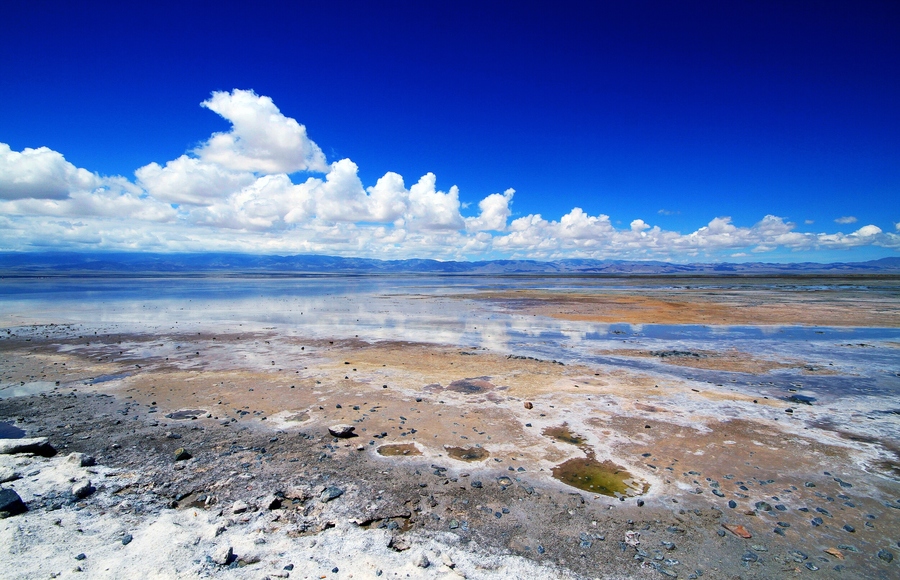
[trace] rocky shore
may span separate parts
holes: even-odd
[[[0,525],[4,578],[222,577],[239,578],[896,578],[899,552],[900,486],[888,474],[872,468],[886,444],[866,455],[867,444],[810,432],[801,405],[736,394],[712,387],[702,393],[688,384],[658,385],[652,376],[601,373],[598,369],[480,351],[432,345],[299,340],[270,333],[90,334],[83,328],[34,327],[11,333],[2,346],[4,382],[36,386],[34,393],[0,399],[0,421],[26,438],[0,440],[0,494],[6,506]]]

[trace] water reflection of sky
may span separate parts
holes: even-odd
[[[835,371],[835,376],[801,376],[799,370],[772,372],[774,387],[783,389],[802,378],[804,388],[834,393],[900,394],[900,329],[807,327],[597,324],[507,313],[495,303],[458,298],[473,291],[533,288],[574,289],[582,292],[611,288],[628,290],[627,279],[568,279],[436,276],[312,276],[297,278],[52,279],[40,280],[4,280],[0,288],[0,322],[5,325],[79,323],[117,331],[158,332],[188,331],[233,332],[274,329],[283,334],[313,338],[414,341],[485,348],[502,353],[639,370],[691,380],[735,383],[758,387],[759,377],[665,365],[654,359],[638,359],[599,352],[622,349],[663,350],[736,350],[764,357],[797,359]]]

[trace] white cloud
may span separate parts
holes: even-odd
[[[890,233],[870,223],[851,233],[803,233],[787,220],[770,214],[751,226],[736,225],[730,217],[720,216],[692,232],[668,231],[638,217],[622,228],[606,214],[591,215],[577,207],[555,220],[534,213],[511,220],[514,189],[493,193],[477,202],[477,215],[462,216],[467,209],[456,186],[440,191],[434,173],[427,173],[407,189],[402,176],[389,171],[369,187],[361,181],[357,164],[346,158],[328,164],[320,148],[308,138],[305,127],[281,113],[270,99],[248,91],[218,92],[201,104],[232,122],[232,131],[214,134],[193,151],[167,162],[152,162],[136,170],[134,181],[119,176],[102,177],[68,163],[61,154],[44,147],[17,152],[0,143],[0,248],[21,250],[45,248],[96,249],[129,249],[151,251],[234,251],[264,253],[318,253],[385,258],[430,257],[440,259],[501,258],[557,259],[566,258],[691,260],[741,258],[780,249],[798,251],[836,250],[864,246],[900,249],[900,223]],[[301,180],[289,176],[299,171],[318,173]],[[857,220],[846,216],[835,221],[848,224]],[[659,215],[673,215],[678,211],[658,210]]]
[[[208,205],[252,183],[255,179],[252,173],[230,171],[217,164],[208,163],[183,155],[177,159],[167,162],[164,167],[154,162],[138,169],[135,173],[139,184],[151,195],[160,201],[181,204]]]
[[[507,189],[503,194],[495,193],[488,196],[479,202],[480,215],[478,217],[468,218],[465,221],[467,230],[475,232],[492,230],[495,231],[503,231],[506,229],[507,221],[511,214],[510,206],[515,190],[511,189]]]
[[[71,191],[90,190],[100,185],[102,179],[95,174],[75,166],[64,159],[63,155],[46,147],[40,147],[36,149],[26,148],[20,152],[12,151],[8,144],[0,143],[0,199],[8,200],[32,198],[37,199],[65,199]]]
[[[834,221],[839,224],[852,224],[858,221],[856,217],[852,216],[844,216],[836,219]]]
[[[231,122],[233,126],[230,132],[213,134],[207,142],[193,152],[202,160],[230,170],[266,173],[291,173],[303,170],[325,172],[328,168],[323,152],[307,135],[305,127],[292,118],[284,116],[269,97],[256,95],[252,90],[235,89],[231,93],[217,92],[201,104]]]

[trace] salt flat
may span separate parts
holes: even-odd
[[[900,282],[893,278],[751,278],[335,277],[287,279],[183,278],[134,280],[78,279],[12,281],[0,292],[0,420],[33,436],[46,436],[58,456],[0,456],[29,512],[0,520],[0,535],[13,577],[88,576],[235,577],[503,577],[703,577],[895,577],[900,505],[898,418],[900,403]],[[95,457],[97,466],[77,467],[65,458],[75,450]],[[329,425],[352,424],[356,438],[334,438]],[[96,490],[80,499],[69,488],[88,478]],[[191,458],[175,460],[180,448]]]

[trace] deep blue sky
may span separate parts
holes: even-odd
[[[687,234],[718,216],[731,216],[736,224],[749,226],[771,213],[796,223],[799,232],[848,232],[867,223],[893,233],[900,216],[900,12],[899,2],[551,2],[540,10],[518,2],[366,2],[298,3],[154,2],[16,2],[5,5],[0,26],[0,140],[16,151],[41,145],[62,153],[70,163],[102,174],[129,176],[141,165],[174,159],[216,131],[228,131],[228,121],[197,106],[214,91],[241,88],[271,97],[283,113],[305,125],[330,162],[347,156],[358,164],[363,184],[370,185],[388,170],[403,175],[408,186],[428,171],[436,173],[441,190],[458,184],[462,201],[474,204],[488,194],[515,187],[512,217],[536,213],[555,220],[577,206],[592,215],[608,214],[619,228],[636,219]],[[878,249],[858,256],[896,255],[897,250]],[[833,223],[842,215],[859,219],[853,226]]]

